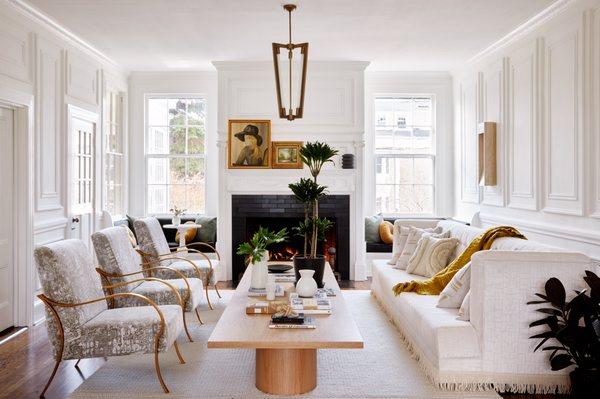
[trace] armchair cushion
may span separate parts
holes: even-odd
[[[177,260],[170,264],[169,267],[173,268],[183,273],[187,277],[198,277],[196,270],[189,262],[181,260]],[[205,259],[190,259],[200,270],[201,277],[204,284],[208,283],[207,282],[207,277],[209,273],[210,267],[209,262]],[[216,269],[219,263],[218,260],[210,259],[213,269]],[[213,270],[209,283],[214,284],[216,280],[215,272]],[[165,270],[166,271],[161,271],[161,278],[165,278],[170,272]]]
[[[158,281],[145,281],[136,287],[132,292],[138,294],[142,295],[159,304],[177,304],[178,300],[172,290],[165,284]],[[191,293],[191,297],[186,304],[186,311],[192,311],[200,304],[203,286],[202,280],[195,278],[188,278]],[[117,307],[145,306],[148,304],[133,297],[121,297],[116,300]],[[184,279],[171,279],[165,281],[177,289],[183,301],[188,294],[186,285]]]
[[[154,339],[160,327],[160,319],[155,309],[150,306],[137,307],[110,309],[103,311],[82,326],[79,336],[73,339],[65,340],[65,348],[63,354],[63,359],[74,359],[94,357],[126,355],[136,353],[154,353]],[[159,306],[165,320],[165,330],[159,342],[159,351],[164,351],[170,347],[183,330],[181,307],[177,305]]]
[[[128,274],[141,270],[141,259],[130,243],[128,233],[123,227],[110,227],[92,234],[91,238],[100,267],[104,272],[112,274]],[[114,284],[119,282],[132,281],[144,276],[138,275],[134,275],[111,279],[110,283]],[[116,287],[115,292],[128,292],[136,289],[136,284],[132,284],[117,288]]]
[[[148,217],[135,220],[134,225],[140,249],[154,257],[171,253],[169,245],[158,220],[154,217]],[[166,262],[162,265],[167,266],[169,262]]]

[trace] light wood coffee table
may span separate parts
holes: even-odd
[[[247,292],[250,285],[250,267],[246,271],[231,300],[217,324],[208,341],[208,348],[247,348],[256,349],[256,387],[265,393],[284,395],[302,394],[313,390],[317,384],[317,349],[363,349],[364,342],[341,293],[330,267],[326,265],[324,276],[325,286],[333,288],[337,295],[330,298],[332,303],[332,314],[314,316],[317,328],[312,330],[276,329],[269,329],[270,315],[246,315],[245,310],[248,300]],[[280,283],[286,290],[286,298],[295,286],[290,283]]]

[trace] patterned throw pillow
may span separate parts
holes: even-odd
[[[444,308],[459,308],[470,289],[471,263],[469,262],[455,274],[452,279],[442,291],[439,296],[437,307]]]
[[[408,226],[400,226],[401,220],[396,220],[393,227],[393,241],[392,258],[387,263],[395,266],[405,246],[410,230]]]
[[[463,301],[459,310],[457,319],[459,320],[466,321],[470,321],[470,290],[466,295]]]
[[[401,254],[398,259],[397,263],[394,267],[398,269],[405,270],[408,264],[409,259],[411,258],[414,252],[421,237],[424,233],[432,233],[438,235],[444,230],[439,226],[433,229],[422,229],[411,226],[409,228],[409,233],[404,247]],[[443,237],[439,236],[439,238],[446,238],[448,237]],[[449,237],[449,230],[447,233]]]
[[[393,237],[392,233],[393,229],[393,225],[388,221],[383,220],[379,227],[379,234],[382,241],[386,244],[392,244],[393,242]]]
[[[413,255],[409,260],[406,269],[407,273],[428,277],[432,277],[447,266],[450,257],[459,241],[455,238],[436,238],[430,233],[424,233],[420,239]]]

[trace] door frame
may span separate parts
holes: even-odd
[[[92,152],[94,157],[92,165],[93,169],[92,173],[94,181],[93,193],[94,195],[92,217],[92,231],[95,231],[99,224],[101,202],[102,198],[100,190],[100,176],[102,158],[99,150],[101,147],[101,130],[99,131],[100,116],[98,112],[91,111],[72,104],[67,104],[67,109],[66,154],[65,165],[67,165],[66,188],[66,211],[67,217],[66,236],[70,239],[73,210],[71,202],[72,198],[72,181],[73,175],[69,165],[71,161],[72,153],[72,119],[77,118],[94,124],[95,128],[94,133],[94,147]]]
[[[14,184],[13,205],[15,239],[13,243],[14,268],[13,273],[13,317],[15,326],[33,326],[34,290],[33,234],[34,162],[34,96],[27,92],[8,88],[0,85],[0,106],[8,108],[13,110],[13,133],[14,137],[13,152],[13,181],[20,184]]]

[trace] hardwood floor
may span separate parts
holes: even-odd
[[[40,324],[19,335],[0,346],[0,398],[21,399],[37,398],[44,386],[51,372],[54,362],[44,324]],[[54,399],[65,398],[79,386],[85,379],[93,374],[104,363],[104,359],[85,359],[80,362],[78,368],[74,367],[76,361],[72,360],[62,362],[55,378],[46,395],[46,399]],[[503,398],[518,399],[561,399],[569,397],[564,395],[539,395],[503,394]],[[370,281],[363,282],[351,282],[340,284],[343,289],[370,289]],[[231,283],[220,283],[219,289],[231,289]]]

